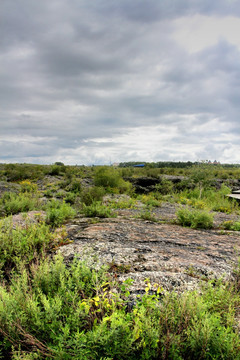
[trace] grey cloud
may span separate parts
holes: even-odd
[[[3,35],[0,44],[0,50],[3,55],[0,59],[0,135],[6,138],[1,141],[1,154],[6,159],[18,152],[19,160],[28,158],[50,159],[62,152],[67,159],[68,150],[74,156],[74,149],[83,148],[85,158],[90,161],[86,148],[92,149],[89,153],[94,157],[94,147],[100,148],[107,153],[110,147],[126,160],[132,156],[141,156],[141,152],[132,150],[126,143],[126,150],[121,151],[121,146],[114,138],[125,134],[132,129],[146,125],[150,127],[159,124],[178,127],[178,134],[173,140],[178,144],[182,144],[188,139],[196,143],[202,135],[194,130],[198,124],[208,124],[211,119],[218,118],[220,122],[228,121],[231,125],[229,132],[239,131],[239,50],[225,40],[200,52],[192,54],[175,43],[172,37],[174,29],[170,19],[197,14],[214,15],[220,17],[227,14],[236,16],[240,14],[239,2],[221,0],[217,2],[201,1],[142,1],[94,1],[94,2],[67,0],[33,2],[29,0],[3,0],[1,11],[4,21],[0,23],[0,30]],[[24,136],[43,138],[40,144],[36,141],[21,142]],[[92,142],[93,138],[104,138],[113,139],[102,143]],[[155,148],[156,155],[150,155],[156,160],[154,156],[166,156],[165,148],[160,152]],[[10,138],[19,138],[15,146]],[[174,150],[172,155],[168,152],[168,159],[176,156]],[[21,147],[22,151],[17,151],[17,143]],[[215,135],[211,132],[209,139]]]

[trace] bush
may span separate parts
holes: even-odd
[[[9,276],[12,269],[19,268],[23,264],[29,264],[38,257],[39,257],[54,246],[54,235],[50,231],[49,227],[45,224],[29,224],[23,228],[14,228],[10,217],[1,221],[0,224],[0,269],[5,275]]]
[[[77,194],[79,194],[81,192],[82,186],[80,180],[74,179],[76,180],[72,180],[67,190],[69,190],[74,193]]]
[[[235,222],[231,220],[227,221],[224,221],[221,225],[220,227],[225,230],[238,231],[240,231],[240,222]]]
[[[138,196],[138,200],[139,200],[144,204],[151,207],[161,207],[162,203],[158,198],[159,198],[158,193],[151,193],[150,195],[146,195],[146,194]]]
[[[83,212],[85,216],[90,217],[98,217],[103,218],[114,217],[116,216],[109,207],[104,205],[100,202],[93,202],[92,204],[87,206],[88,205],[83,204]]]
[[[6,192],[0,201],[0,205],[3,210],[7,216],[16,214],[20,212],[26,212],[28,211],[41,209],[42,206],[40,201],[38,195],[35,195],[27,193],[22,193],[18,194],[9,192],[9,193]]]
[[[49,175],[56,176],[63,175],[66,171],[66,166],[64,165],[57,165],[55,164],[51,166],[49,171]]]
[[[239,349],[240,343],[239,334],[232,329],[235,322],[232,308],[237,306],[240,297],[235,295],[229,286],[218,283],[217,287],[213,287],[210,283],[202,289],[200,297],[199,292],[189,292],[180,296],[175,293],[170,294],[161,302],[160,321],[159,346],[162,356],[159,358],[166,359],[191,359],[195,360],[202,359],[239,359]]]
[[[55,227],[62,225],[65,221],[71,219],[75,216],[76,216],[76,211],[68,204],[63,201],[64,202],[56,201],[58,200],[53,200],[47,205],[46,216],[46,222],[52,226]]]
[[[77,194],[72,192],[71,192],[67,193],[67,194],[65,198],[65,202],[71,204],[71,205],[74,204],[77,197]]]
[[[211,214],[205,211],[199,210],[191,210],[187,208],[182,208],[177,211],[177,213],[178,223],[183,226],[191,227],[192,228],[211,229],[213,226],[213,214]]]
[[[20,181],[21,188],[21,192],[25,193],[25,192],[29,193],[33,193],[37,192],[37,188],[38,190],[37,184],[32,183],[30,180],[25,180],[21,182]]]
[[[14,359],[81,359],[85,360],[114,359],[122,360],[189,359],[220,359],[239,360],[240,338],[235,317],[237,315],[240,298],[230,285],[219,282],[202,287],[201,292],[195,291],[178,294],[173,292],[159,298],[161,289],[157,286],[153,288],[147,280],[145,295],[137,297],[131,310],[127,310],[130,280],[120,285],[115,284],[112,292],[113,283],[103,268],[98,271],[91,269],[82,262],[76,260],[67,267],[59,255],[50,260],[45,259],[31,266],[29,273],[23,270],[21,274],[15,274],[8,285],[0,284],[0,331],[3,335],[0,347],[6,354],[6,358],[10,358],[11,345]],[[150,295],[150,289],[154,294]]]
[[[141,212],[139,216],[137,217],[140,218],[141,218],[141,219],[150,221],[155,222],[157,221],[156,217],[148,210],[144,210],[146,211]]]
[[[97,201],[101,201],[106,192],[102,186],[94,186],[83,190],[80,197],[82,203],[88,206]]]
[[[161,179],[161,181],[159,185],[158,183],[155,187],[155,190],[161,194],[164,195],[166,195],[170,193],[170,195],[173,191],[174,185],[173,187],[173,182],[164,178],[163,176]]]
[[[224,185],[222,185],[221,189],[217,190],[210,188],[206,188],[201,190],[197,187],[191,190],[185,190],[178,194],[175,194],[175,198],[179,203],[189,205],[195,208],[200,209],[210,210],[228,213],[234,212],[238,210],[238,205],[236,201],[228,199],[226,195],[232,192],[230,189]]]
[[[115,192],[122,193],[130,193],[132,190],[132,186],[130,182],[124,181],[119,170],[111,168],[103,167],[102,167],[96,171],[94,178],[94,182],[96,186],[100,186],[105,188],[108,191],[112,191],[114,188]]]

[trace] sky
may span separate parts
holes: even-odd
[[[1,0],[0,5],[0,163],[26,163],[49,164],[60,161],[66,164],[108,164],[127,161],[186,161],[215,160],[225,163],[240,163],[240,35],[240,0],[234,0],[34,0]]]

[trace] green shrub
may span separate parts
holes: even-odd
[[[178,223],[183,226],[191,227],[192,228],[211,229],[213,226],[213,214],[211,214],[205,211],[199,210],[194,210],[196,209],[191,210],[188,208],[182,208],[177,211],[177,213]]]
[[[36,186],[38,185],[33,183],[29,180],[25,180],[20,182],[21,188],[21,192],[33,193],[37,192],[38,187]]]
[[[86,344],[87,336],[82,331],[93,328],[93,320],[98,319],[97,314],[98,306],[95,305],[97,298],[94,299],[100,286],[104,284],[106,277],[105,273],[101,269],[98,273],[87,267],[82,262],[75,263],[68,269],[64,264],[62,258],[58,256],[51,260],[45,260],[38,264],[32,264],[29,275],[25,269],[20,275],[15,275],[9,288],[0,285],[0,332],[4,330],[5,340],[3,346],[6,346],[9,339],[15,345],[15,349],[22,355],[25,350],[39,354],[39,359],[53,357],[57,359],[71,359],[85,354],[84,348]],[[87,350],[90,354],[91,343],[87,345]],[[80,340],[81,336],[85,339],[82,345]],[[69,345],[72,349],[69,355]]]
[[[87,205],[83,204],[83,209],[82,209],[85,216],[90,217],[98,217],[102,218],[115,217],[116,215],[112,212],[111,208],[105,205],[104,205],[100,202],[94,202],[90,205]]]
[[[63,202],[58,201],[56,200],[52,200],[52,201],[48,203],[46,211],[46,222],[52,226],[55,227],[62,225],[65,221],[71,219],[75,216],[76,216],[76,211],[68,204],[63,201]]]
[[[9,192],[7,193],[6,191],[0,201],[0,206],[3,210],[7,216],[10,215],[16,214],[20,212],[26,212],[28,211],[41,209],[42,206],[39,198],[38,195],[34,195],[30,193],[22,193],[18,194]]]
[[[138,218],[142,218],[141,219],[155,222],[157,221],[156,217],[153,215],[151,211],[147,210],[144,211],[139,214]]]
[[[82,203],[88,206],[97,201],[101,201],[106,192],[103,187],[99,186],[92,186],[94,187],[85,188],[82,192],[80,196],[80,199]]]
[[[112,292],[113,283],[103,267],[98,271],[91,269],[82,262],[74,260],[68,267],[64,263],[59,255],[50,260],[44,260],[32,265],[29,271],[23,270],[21,274],[15,274],[9,284],[0,284],[0,330],[4,341],[0,342],[0,347],[9,359],[12,345],[15,359],[81,359],[85,360],[114,359],[122,360],[189,359],[220,359],[239,360],[240,338],[235,317],[238,312],[240,297],[231,286],[220,281],[214,285],[210,284],[203,286],[200,293],[196,291],[179,294],[173,292],[160,297],[161,288],[152,286],[147,280],[145,295],[137,297],[131,310],[127,309],[130,280],[120,285],[115,284]]]
[[[189,292],[180,296],[175,293],[170,294],[161,302],[160,321],[159,348],[162,355],[160,358],[165,359],[191,359],[195,360],[202,359],[240,359],[239,352],[240,340],[238,332],[233,330],[235,322],[233,308],[238,306],[239,300],[239,295],[234,294],[232,290],[229,286],[218,283],[217,287],[209,284],[201,290],[201,297],[198,292]]]
[[[68,192],[65,198],[65,202],[71,204],[71,205],[74,204],[77,197],[77,194],[72,192]]]
[[[64,174],[66,170],[66,166],[64,165],[57,165],[55,164],[51,166],[49,171],[49,175],[56,176],[62,175]]]
[[[111,208],[116,209],[131,209],[136,208],[136,200],[129,197],[127,195],[125,198],[123,194],[122,196],[124,197],[116,198],[115,198],[107,200],[107,203]]]
[[[102,167],[96,171],[94,178],[94,182],[96,186],[100,186],[105,188],[106,190],[110,192],[114,189],[116,193],[130,193],[132,190],[132,186],[130,182],[124,181],[122,177],[121,176],[121,171],[113,168]]]
[[[23,228],[14,228],[12,222],[11,218],[0,220],[0,270],[4,274],[9,275],[12,269],[18,268],[23,264],[28,264],[47,251],[53,248],[54,244],[53,240],[54,236],[50,231],[49,227],[45,224],[27,224],[27,226]]]
[[[226,195],[232,192],[230,189],[223,184],[220,190],[216,190],[212,188],[202,188],[201,190],[197,187],[191,190],[184,190],[178,194],[174,194],[176,201],[182,204],[186,204],[198,209],[212,210],[215,211],[229,213],[236,212],[238,209],[238,205],[236,201],[228,199]]]
[[[80,180],[74,179],[74,181],[73,179],[68,187],[68,190],[74,193],[79,194],[81,192],[82,188],[82,186]]]
[[[160,184],[156,185],[155,188],[156,191],[163,195],[165,195],[173,192],[173,187],[174,189],[173,182],[166,179],[167,178],[162,177],[161,180]]]
[[[240,222],[235,222],[232,220],[228,220],[230,221],[224,221],[221,225],[220,227],[225,230],[240,231]]]
[[[54,196],[55,195],[55,191],[52,189],[48,189],[44,191],[44,196],[48,198],[50,198]]]
[[[138,200],[139,200],[144,204],[151,207],[161,207],[162,203],[158,198],[158,193],[152,193],[150,194],[146,194],[138,196]]]

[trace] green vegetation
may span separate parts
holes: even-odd
[[[115,169],[108,167],[65,166],[61,161],[47,166],[23,164],[0,164],[0,180],[7,183],[14,182],[13,190],[0,193],[0,359],[24,360],[43,359],[65,360],[69,359],[94,360],[172,359],[176,360],[205,359],[240,359],[239,309],[240,305],[240,265],[233,274],[234,278],[231,282],[224,281],[204,282],[198,291],[189,291],[182,294],[173,292],[169,293],[146,280],[145,294],[131,300],[129,288],[133,280],[129,279],[122,283],[117,280],[117,273],[128,274],[132,265],[110,264],[97,270],[76,258],[72,263],[65,264],[62,257],[55,252],[60,246],[70,241],[62,224],[76,216],[97,217],[101,218],[115,216],[120,209],[134,210],[134,214],[140,220],[158,221],[157,213],[166,201],[183,205],[176,213],[179,225],[202,229],[214,228],[214,215],[218,212],[239,215],[239,205],[225,196],[231,192],[230,179],[240,179],[240,167],[187,163],[164,163],[148,164],[143,168],[124,167]],[[148,194],[135,194],[130,180],[146,176],[159,179],[159,184]],[[14,214],[41,209],[41,216],[36,214],[34,223],[25,217],[24,224],[17,226],[13,222]],[[220,230],[240,231],[240,221],[229,220],[221,223]],[[174,183],[161,175],[181,175],[187,177]],[[219,186],[218,178],[225,179],[225,184]]]
[[[61,237],[64,234],[58,234],[58,236],[51,232],[49,227],[46,223],[33,224],[27,223],[27,226],[14,228],[11,217],[0,221],[0,274],[9,277],[12,270],[19,270],[25,266],[29,266],[33,261],[35,262],[43,257],[42,256],[57,246],[57,244],[63,240]]]
[[[104,218],[111,217],[115,217],[114,213],[112,212],[111,208],[105,205],[101,204],[101,202],[94,202],[90,205],[87,205],[83,204],[83,212],[85,216],[90,217],[97,217]]]
[[[112,281],[105,267],[95,271],[79,261],[75,261],[67,268],[60,256],[55,256],[53,260],[43,259],[37,263],[32,263],[29,269],[22,267],[21,272],[13,274],[9,283],[0,285],[0,332],[2,336],[0,347],[2,356],[8,357],[12,353],[13,359],[106,359],[197,359],[239,359],[240,340],[236,317],[240,303],[240,295],[236,284],[210,283],[202,287],[201,296],[196,292],[187,292],[181,295],[171,293],[161,296],[161,289],[147,282],[144,296],[138,297],[132,309],[128,310],[128,286],[131,282],[127,281],[121,285]]]
[[[178,193],[174,194],[174,196],[177,202],[191,206],[198,209],[202,209],[223,212],[228,213],[232,213],[238,211],[238,204],[234,199],[230,199],[225,196],[231,193],[231,189],[223,184],[221,188],[222,189],[218,190],[207,186],[206,188],[200,189],[198,186],[191,190],[185,190]]]
[[[96,172],[94,178],[94,182],[96,186],[101,186],[105,188],[108,192],[125,193],[131,193],[132,187],[130,182],[124,181],[119,170],[115,169],[112,169],[108,167],[100,167]]]
[[[47,224],[49,224],[54,227],[57,227],[61,225],[67,220],[71,219],[76,215],[76,211],[68,204],[64,202],[61,202],[56,200],[52,200],[52,201],[48,203],[46,213],[46,220]]]
[[[41,209],[42,205],[38,195],[33,194],[29,193],[22,193],[18,194],[9,192],[5,192],[3,196],[0,200],[0,208],[3,212],[5,216],[12,215],[16,214],[20,212],[25,212],[33,210],[37,210]]]
[[[201,210],[191,210],[187,208],[182,208],[177,211],[177,213],[178,223],[183,226],[192,227],[190,228],[198,229],[196,228],[203,229],[211,229],[213,226],[213,214],[211,214],[205,211]]]

